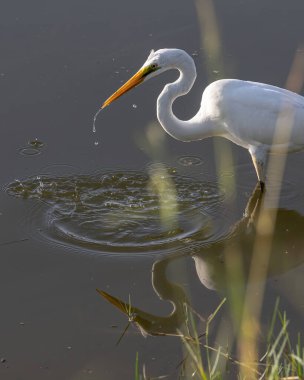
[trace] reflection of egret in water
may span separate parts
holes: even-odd
[[[108,293],[98,289],[97,290],[99,294],[128,317],[129,322],[117,343],[118,345],[132,321],[144,337],[148,335],[155,336],[173,336],[181,338],[191,349],[197,356],[197,360],[200,360],[200,352],[199,338],[193,322],[191,305],[188,297],[182,286],[169,280],[167,270],[170,265],[172,258],[168,257],[157,261],[153,264],[152,273],[152,285],[155,292],[161,300],[168,301],[174,306],[172,310],[167,316],[161,316],[146,312],[113,296]],[[193,367],[193,362],[190,355],[187,354],[180,364],[182,371],[186,376],[181,378],[187,378],[197,379],[197,376],[193,376],[197,369]],[[179,371],[179,366],[175,369]]]
[[[113,171],[91,176],[87,175],[51,176],[43,175],[13,182],[7,186],[6,190],[8,194],[19,198],[39,200],[44,207],[39,211],[40,215],[30,217],[39,226],[34,231],[48,240],[62,244],[66,246],[106,253],[153,253],[184,249],[189,239],[199,241],[206,241],[210,238],[217,239],[221,232],[222,225],[212,223],[212,216],[217,213],[223,198],[216,185],[208,182],[201,182],[189,177],[179,176],[175,169],[153,167],[146,173],[138,171]],[[171,190],[167,187],[172,183]]]
[[[210,289],[225,291],[231,278],[231,274],[227,269],[229,259],[231,255],[225,256],[227,249],[240,257],[242,264],[242,278],[239,278],[241,282],[246,283],[254,251],[254,245],[257,238],[257,233],[256,226],[262,201],[257,190],[249,200],[244,217],[234,225],[230,232],[225,238],[214,243],[211,246],[200,249],[193,255],[198,276],[203,285]],[[304,260],[304,217],[294,210],[278,209],[276,212],[276,219],[272,239],[271,251],[269,255],[269,260],[267,277],[283,273],[301,264]],[[238,277],[234,277],[235,282]],[[241,285],[236,283],[236,286]]]
[[[128,316],[130,321],[134,322],[140,330],[144,336],[147,335],[180,335],[183,328],[187,314],[189,302],[188,298],[182,287],[168,280],[166,272],[170,259],[165,259],[154,262],[152,270],[152,285],[154,290],[161,300],[163,300],[171,302],[173,306],[172,312],[167,316],[158,316],[143,311],[105,292],[98,289],[97,290],[101,295],[121,311]]]
[[[202,247],[196,247],[196,251],[192,256],[195,262],[196,270],[201,283],[209,289],[225,291],[231,278],[225,262],[225,251],[227,246],[238,254],[242,256],[242,282],[233,284],[238,287],[246,284],[252,257],[254,243],[256,236],[255,224],[261,207],[262,199],[260,191],[257,187],[247,204],[245,216],[234,225],[229,234],[223,239]],[[161,299],[168,300],[174,305],[173,312],[166,317],[160,317],[140,310],[104,292],[100,292],[107,300],[126,314],[127,309],[137,317],[133,319],[145,334],[158,335],[171,335],[180,331],[187,315],[185,305],[190,305],[180,285],[175,284],[167,280],[165,270],[170,263],[180,257],[180,253],[166,258],[162,261],[154,262],[152,273],[152,282],[154,290]],[[304,262],[304,218],[295,211],[279,209],[274,230],[274,237],[267,276],[284,273]]]

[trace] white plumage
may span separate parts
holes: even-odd
[[[174,69],[179,70],[180,74],[176,81],[165,86],[157,100],[157,116],[160,123],[166,132],[173,137],[182,141],[191,141],[198,140],[213,136],[221,136],[245,148],[250,152],[262,188],[263,190],[268,153],[285,153],[298,151],[304,148],[304,97],[287,90],[266,84],[232,79],[224,79],[216,81],[207,86],[202,95],[201,107],[193,118],[184,121],[177,118],[172,111],[172,105],[175,99],[188,93],[194,84],[196,77],[196,68],[193,60],[185,51],[178,49],[161,49],[156,52],[152,51],[141,69],[125,84],[103,103],[102,109],[133,87],[167,70]]]

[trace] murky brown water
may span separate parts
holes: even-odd
[[[50,2],[46,4],[32,0],[25,2],[17,1],[4,2],[0,16],[0,38],[2,50],[0,65],[1,118],[0,227],[0,289],[2,304],[0,319],[0,379],[133,379],[136,351],[150,376],[168,375],[172,379],[178,378],[179,364],[184,356],[179,338],[162,336],[143,338],[138,329],[130,328],[119,344],[115,345],[127,323],[127,318],[95,292],[98,288],[132,305],[143,332],[149,334],[173,333],[183,324],[182,315],[171,315],[171,305],[158,297],[173,301],[177,306],[186,300],[206,319],[225,295],[229,298],[215,323],[213,336],[222,325],[221,342],[231,339],[231,314],[228,306],[232,288],[240,289],[243,280],[258,289],[259,284],[250,281],[249,270],[255,247],[254,211],[245,212],[256,183],[256,176],[247,151],[217,139],[187,144],[176,141],[165,135],[155,121],[155,99],[165,83],[175,77],[176,73],[167,73],[130,93],[99,115],[96,125],[96,134],[92,132],[92,119],[99,105],[141,65],[152,48],[179,47],[192,54],[198,68],[198,80],[190,94],[176,102],[175,111],[180,118],[190,117],[197,109],[203,87],[209,82],[224,76],[253,80],[284,86],[295,54],[304,38],[304,6],[302,1],[213,1],[221,37],[222,62],[215,62],[210,71],[207,47],[200,42],[201,27],[194,2],[172,1],[149,3],[149,10],[139,1]],[[304,153],[288,157],[271,248],[261,322],[267,327],[277,296],[290,321],[291,337],[303,330],[304,310],[303,296],[304,254]],[[244,279],[236,278],[231,287],[229,265],[236,257],[242,261]],[[268,189],[264,209],[272,208],[272,195],[281,184],[275,182]],[[148,325],[161,316],[167,331],[158,331],[160,324]],[[207,3],[198,1],[196,5],[205,9]],[[206,327],[202,322],[198,327],[200,332]],[[232,165],[226,157],[232,152]],[[255,205],[261,202],[253,195]]]

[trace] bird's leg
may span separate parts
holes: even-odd
[[[267,150],[261,147],[253,147],[249,149],[252,159],[258,178],[261,190],[261,192],[263,192],[265,188],[265,183],[266,175],[265,175],[267,164]]]
[[[263,195],[264,195],[260,188],[260,184],[257,184],[251,196],[248,201],[245,211],[245,217],[248,218],[247,228],[249,229],[256,224],[256,223],[262,203]]]
[[[264,192],[265,184],[265,182],[261,181],[259,181],[260,187],[262,194]]]

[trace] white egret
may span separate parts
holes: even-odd
[[[167,70],[174,69],[179,70],[180,74],[176,81],[165,86],[157,100],[157,116],[160,123],[166,132],[177,140],[186,141],[198,140],[213,136],[221,136],[247,149],[251,155],[252,159],[262,190],[264,186],[268,153],[284,153],[298,151],[304,148],[304,97],[290,91],[267,84],[231,79],[224,79],[216,81],[207,86],[202,95],[201,106],[196,115],[189,120],[180,120],[172,113],[172,104],[177,97],[187,94],[194,84],[196,77],[196,68],[193,60],[185,51],[178,49],[161,49],[156,51],[152,50],[148,58],[139,71],[102,104],[101,110],[107,106],[119,97],[137,85]]]

